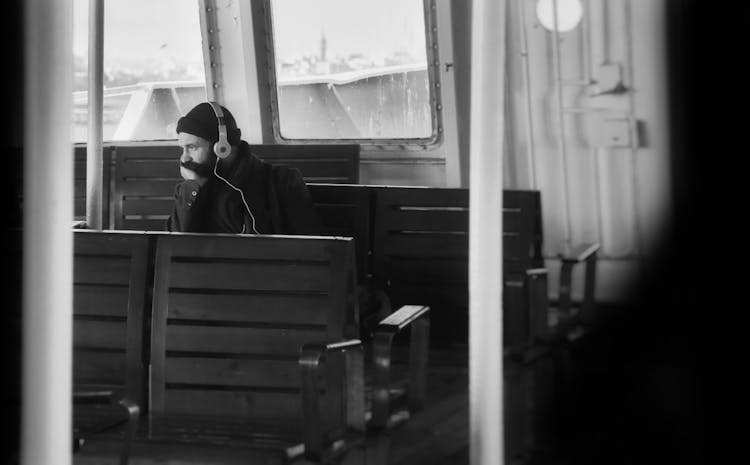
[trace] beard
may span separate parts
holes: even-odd
[[[180,166],[193,171],[198,175],[202,177],[210,177],[213,173],[213,169],[212,165],[208,164],[203,164],[195,162],[196,161],[188,160],[190,161],[180,162]]]

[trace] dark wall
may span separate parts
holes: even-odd
[[[616,464],[715,463],[733,444],[733,429],[727,419],[718,420],[722,412],[733,416],[740,404],[735,385],[741,365],[732,365],[737,341],[744,340],[736,331],[745,306],[746,271],[740,244],[746,241],[746,229],[740,225],[746,211],[743,172],[738,163],[747,151],[742,135],[748,120],[744,83],[736,86],[728,83],[745,78],[733,71],[744,55],[737,46],[745,43],[746,29],[737,24],[748,15],[732,10],[708,1],[667,1],[668,14],[665,30],[669,53],[669,94],[671,161],[673,173],[674,219],[660,249],[659,259],[632,290],[628,307],[601,320],[573,351],[573,377],[557,397],[558,415],[551,423],[565,462],[578,465],[600,463]],[[723,436],[720,442],[708,444],[709,432]]]
[[[0,126],[0,145],[6,166],[6,177],[2,184],[4,209],[2,217],[6,234],[3,244],[3,260],[5,267],[2,311],[3,319],[1,325],[3,329],[1,352],[3,394],[1,400],[4,410],[3,417],[6,423],[2,437],[0,464],[16,463],[19,448],[21,353],[20,347],[21,329],[21,235],[10,228],[20,227],[22,218],[17,202],[18,194],[22,187],[17,183],[15,173],[20,169],[23,132],[23,78],[22,17],[23,1],[11,0],[2,5],[6,21],[0,32],[0,55],[3,59],[2,85],[3,97],[2,122]]]

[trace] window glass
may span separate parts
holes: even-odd
[[[189,110],[193,104],[206,99],[205,82],[198,5],[198,0],[106,0],[104,7],[104,81],[103,140],[150,140],[175,138],[174,125],[180,114]],[[75,74],[73,132],[75,142],[86,141],[88,119],[88,75],[87,71],[88,43],[88,0],[74,0],[74,38]]]
[[[430,79],[427,68],[427,37],[425,29],[424,5],[422,0],[271,0],[276,105],[274,117],[279,135],[285,139],[427,139],[433,137],[433,107],[430,96]]]

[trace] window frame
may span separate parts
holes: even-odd
[[[266,59],[265,64],[268,83],[267,87],[270,101],[270,115],[273,138],[276,143],[283,144],[358,144],[366,148],[374,148],[384,151],[419,151],[423,152],[433,150],[442,145],[444,139],[443,106],[441,98],[440,64],[438,37],[436,0],[422,0],[424,15],[428,85],[432,132],[430,136],[422,138],[286,138],[281,133],[281,129],[276,68],[275,49],[273,39],[273,22],[271,10],[271,0],[263,0],[263,13]]]

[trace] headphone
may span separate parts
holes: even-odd
[[[256,228],[255,222],[255,218],[246,200],[242,190],[233,185],[225,178],[218,174],[217,169],[218,163],[218,159],[225,159],[231,152],[231,147],[228,140],[225,119],[223,112],[217,103],[209,101],[208,103],[214,111],[216,115],[218,123],[219,140],[213,146],[213,150],[217,158],[213,171],[215,176],[223,181],[230,187],[240,194],[243,204],[251,218],[252,222],[252,229],[255,234],[260,234]],[[245,233],[245,227],[243,223],[243,229],[241,233]]]
[[[217,117],[218,125],[219,139],[213,146],[213,150],[218,158],[223,159],[227,157],[231,152],[231,147],[228,140],[227,131],[224,114],[220,106],[214,102],[208,102]]]

